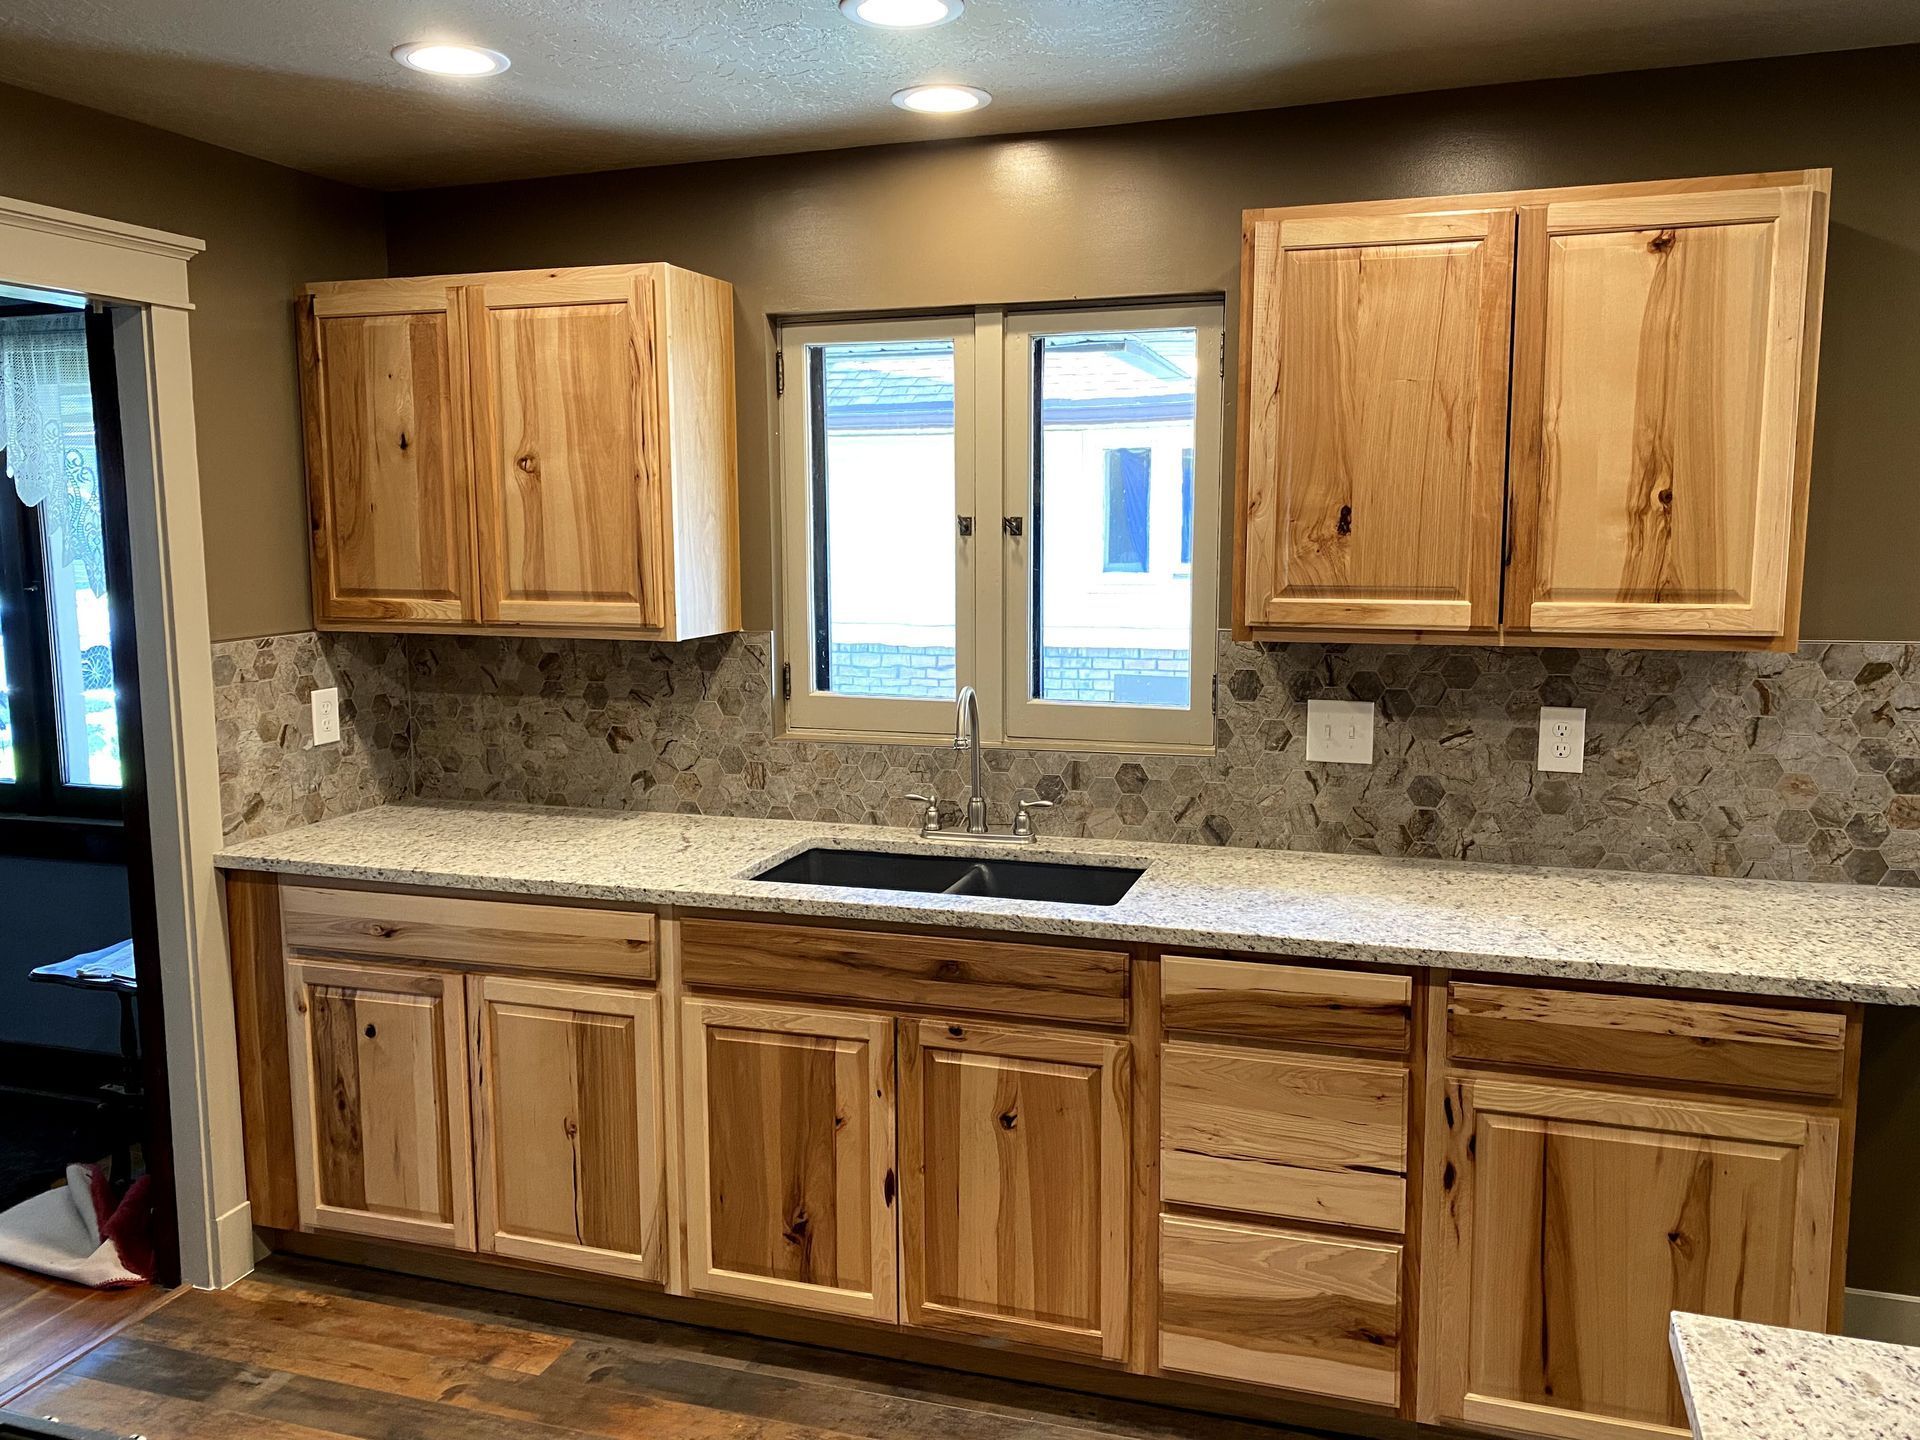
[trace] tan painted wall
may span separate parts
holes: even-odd
[[[306,578],[307,541],[291,299],[298,284],[317,275],[365,276],[385,273],[385,240],[380,196],[27,92],[0,86],[0,194],[192,235],[208,243],[189,271],[195,404],[207,547],[212,635],[219,640],[305,629],[312,623]]]
[[[1920,516],[1913,457],[1920,444],[1920,407],[1911,400],[1920,348],[1920,48],[1494,88],[1020,139],[893,147],[405,194],[389,201],[393,273],[660,259],[708,271],[737,285],[747,623],[771,624],[768,315],[1237,290],[1238,212],[1253,206],[1829,165],[1837,172],[1805,609],[1809,639],[1920,639],[1920,567],[1910,559]]]

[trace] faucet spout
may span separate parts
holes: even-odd
[[[979,705],[975,688],[968,684],[959,691],[956,702],[954,749],[971,751],[971,788],[967,808],[966,829],[969,834],[984,834],[988,829],[982,779],[982,749],[979,738]]]

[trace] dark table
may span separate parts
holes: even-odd
[[[131,1180],[131,1137],[140,1131],[143,1101],[136,1004],[138,990],[131,939],[31,970],[29,977],[32,981],[113,994],[119,1002],[121,1079],[105,1088],[104,1101],[116,1117],[112,1177],[125,1184]]]

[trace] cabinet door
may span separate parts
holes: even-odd
[[[464,320],[438,281],[381,281],[319,288],[299,306],[302,388],[312,534],[314,604],[318,622],[455,622],[474,618]]]
[[[482,976],[468,980],[473,1036],[479,1249],[489,1253],[655,1282],[665,1280],[665,1163],[662,1136],[659,1016],[656,996],[632,990]]]
[[[1251,221],[1244,265],[1243,607],[1246,626],[1464,630],[1490,628],[1497,622],[1512,282],[1513,211],[1497,209],[1405,215],[1304,216]]]
[[[1446,1081],[1445,1131],[1436,1192],[1428,1196],[1419,1419],[1583,1440],[1608,1435],[1685,1434],[1687,1421],[1668,1353],[1667,1316],[1677,1309],[1813,1330],[1825,1329],[1832,1260],[1838,1120],[1783,1108],[1713,1104],[1454,1076]]]
[[[465,1249],[475,1246],[463,992],[460,980],[447,974],[318,961],[287,962],[289,1051],[297,1195],[302,1227]]]
[[[1512,479],[1514,550],[1505,621],[1511,628],[1604,635],[1775,636],[1787,631],[1804,488],[1801,468],[1803,359],[1811,359],[1807,298],[1816,229],[1824,236],[1825,196],[1809,186],[1546,203],[1522,209],[1515,337]]]
[[[682,1042],[686,1204],[690,1285],[696,1293],[743,1297],[837,1314],[892,1321],[897,1312],[894,1140],[894,1033],[892,1020],[879,1016],[749,1006],[690,998],[683,1003]]]
[[[1060,1032],[926,1020],[902,1022],[902,1246],[907,1323],[1112,1359],[1124,1355],[1128,1284],[1129,1066],[1126,1042]]]
[[[482,619],[489,622],[656,628],[666,625],[665,451],[657,401],[657,282],[652,267],[501,277],[466,290],[476,423],[475,485]]]

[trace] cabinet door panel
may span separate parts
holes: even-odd
[[[891,1020],[867,1015],[776,1009],[689,998],[684,1004],[682,1050],[690,1277],[695,1292],[736,1296],[867,1318],[893,1320],[897,1312],[894,1140],[894,1040]]]
[[[1124,1353],[1127,1294],[1128,1053],[1123,1041],[1049,1032],[926,1020],[903,1022],[902,1079],[903,1248],[908,1323],[1114,1359]]]
[[[367,298],[367,307],[404,302],[420,308],[358,313],[349,295],[333,296],[323,311],[303,304],[300,310],[302,372],[312,528],[316,618],[323,623],[358,620],[452,622],[474,618],[463,322],[439,288],[415,296]]]
[[[1243,450],[1244,616],[1246,625],[1451,630],[1492,627],[1497,620],[1514,218],[1511,209],[1423,215],[1260,220],[1249,227],[1247,262],[1246,436]]]
[[[1442,1191],[1430,1207],[1422,1418],[1555,1435],[1643,1434],[1664,1426],[1684,1434],[1685,1411],[1668,1358],[1666,1326],[1674,1308],[1815,1330],[1825,1326],[1833,1233],[1838,1123],[1834,1118],[1781,1108],[1725,1106],[1453,1076],[1449,1080]]]
[[[485,284],[467,291],[477,423],[476,484],[482,614],[484,621],[660,628],[665,625],[666,547],[663,438],[656,399],[656,285],[645,271],[544,285],[535,279]]]
[[[409,972],[346,964],[288,961],[289,1039],[298,1201],[303,1227],[470,1249],[475,1245],[463,993],[458,978],[431,972]]]
[[[1525,630],[1592,634],[1774,636],[1787,629],[1792,556],[1802,496],[1797,492],[1803,344],[1816,201],[1812,186],[1532,205],[1521,212],[1512,458],[1515,549],[1506,622]]]
[[[477,1137],[479,1248],[490,1253],[656,1282],[665,1280],[665,1164],[662,1146],[659,1025],[656,996],[634,991],[481,976],[469,980],[475,1062],[474,1097]]]

